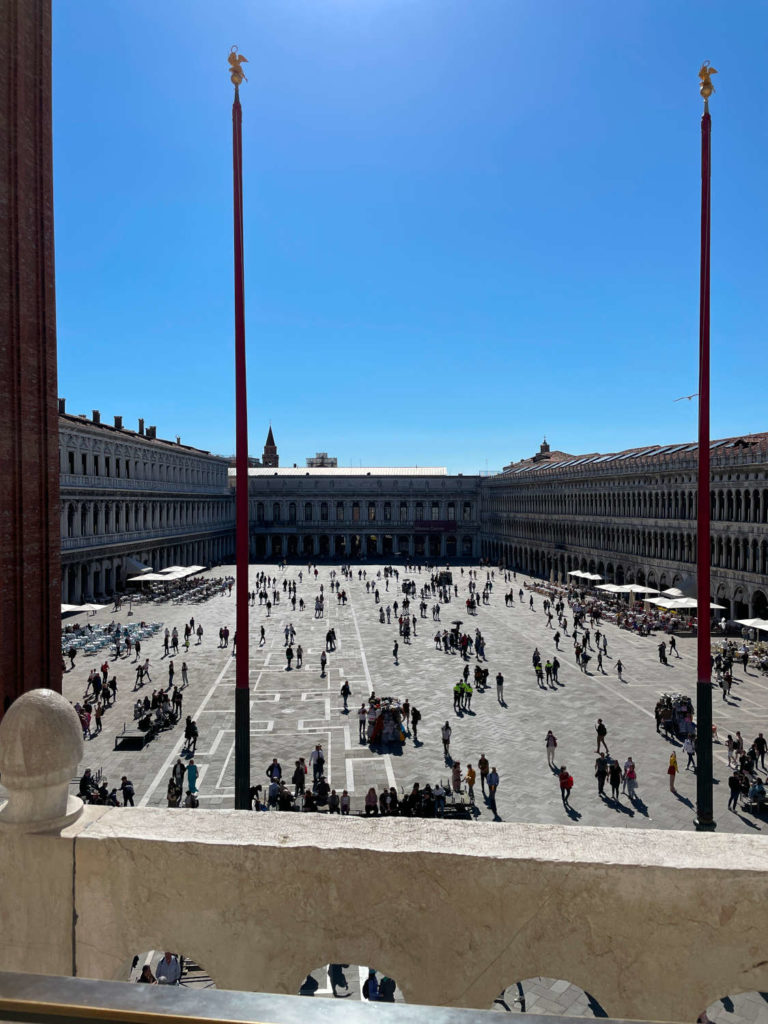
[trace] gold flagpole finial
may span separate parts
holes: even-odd
[[[228,56],[228,61],[231,81],[237,90],[242,81],[248,81],[241,67],[242,62],[248,63],[247,58],[242,55],[237,53],[237,46],[233,45]]]
[[[715,90],[711,80],[711,76],[718,73],[716,69],[712,67],[709,61],[705,61],[702,65],[698,73],[700,80],[700,93],[704,100],[706,106],[709,98]]]

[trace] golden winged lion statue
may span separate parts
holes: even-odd
[[[242,55],[237,53],[237,47],[233,46],[228,56],[228,63],[230,67],[230,75],[231,81],[235,86],[239,86],[243,80],[248,81],[241,67],[242,62],[248,63],[247,58]]]
[[[698,72],[698,76],[701,80],[700,89],[701,96],[707,101],[715,90],[711,80],[711,75],[719,73],[711,66],[709,61],[705,61]]]

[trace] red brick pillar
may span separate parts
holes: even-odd
[[[51,0],[0,0],[0,312],[0,714],[21,692],[41,686],[61,690],[59,474],[51,125]]]

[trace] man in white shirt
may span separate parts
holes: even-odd
[[[693,764],[694,771],[696,770],[695,757],[695,745],[690,735],[688,735],[683,743],[683,751],[688,755],[688,761],[686,767],[686,771]]]
[[[179,983],[181,975],[181,970],[178,957],[167,950],[160,961],[155,972],[158,984],[167,984],[174,985]]]

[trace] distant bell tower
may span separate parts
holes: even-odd
[[[275,444],[271,424],[263,451],[262,462],[264,467],[276,468],[279,467],[279,458],[277,448]]]

